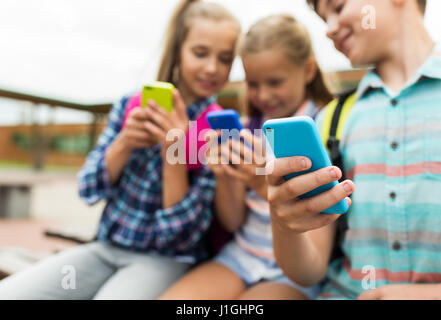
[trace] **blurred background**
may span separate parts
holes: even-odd
[[[0,278],[24,268],[45,256],[93,238],[104,202],[92,207],[85,206],[77,196],[76,174],[106,123],[106,116],[113,102],[122,95],[138,89],[146,82],[155,78],[161,52],[164,30],[178,0],[74,0],[1,0],[0,5],[0,265]],[[246,0],[218,0],[237,16],[245,32],[258,19],[270,14],[289,13],[305,24],[311,33],[318,61],[333,92],[339,92],[356,86],[366,70],[353,70],[344,56],[338,53],[326,36],[326,26],[307,6],[305,0],[278,0],[264,1]],[[219,103],[224,107],[242,111],[246,102],[246,90],[241,62],[236,58],[228,86],[219,95]],[[429,0],[425,22],[434,39],[441,41],[440,1]]]

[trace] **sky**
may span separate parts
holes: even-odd
[[[164,31],[177,0],[0,0],[0,88],[7,89],[81,103],[98,103],[114,101],[124,94],[140,87],[144,82],[154,79],[159,61]],[[350,66],[346,58],[336,51],[331,42],[325,37],[326,28],[324,24],[307,6],[304,0],[210,0],[223,4],[240,20],[244,31],[260,18],[270,14],[283,13],[290,13],[306,25],[311,34],[318,61],[324,71],[347,70]],[[29,105],[0,98],[0,125],[9,125],[28,121],[31,117],[31,109]],[[50,116],[47,108],[43,106],[36,111],[40,123],[46,123],[51,116],[58,123],[67,123],[90,122],[90,114],[60,109]],[[434,39],[441,41],[441,20],[438,16],[441,12],[441,1],[429,0],[426,24]],[[240,60],[236,59],[230,79],[234,81],[243,80],[244,76]]]

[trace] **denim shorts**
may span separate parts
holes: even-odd
[[[225,266],[237,274],[245,283],[248,288],[260,282],[267,281],[286,284],[300,291],[310,299],[316,299],[319,292],[319,286],[315,286],[306,288],[297,284],[284,275],[283,271],[280,268],[275,261],[256,256],[243,249],[233,240],[225,246],[222,250],[213,260]]]

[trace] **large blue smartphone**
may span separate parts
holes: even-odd
[[[311,160],[312,166],[309,170],[284,176],[288,180],[303,174],[316,171],[323,168],[332,166],[331,162],[316,126],[312,118],[304,116],[270,120],[263,125],[263,130],[269,145],[274,154],[275,158],[284,158],[298,156],[305,156]],[[344,198],[342,201],[323,211],[323,213],[336,214],[345,214],[348,210],[348,204]],[[334,182],[321,186],[301,196],[302,199],[312,197],[327,191],[331,189],[338,184],[338,180]]]
[[[219,143],[226,142],[230,137],[235,139],[240,140],[240,131],[244,128],[240,121],[240,117],[236,110],[230,109],[225,110],[209,112],[207,115],[207,120],[212,130],[225,130],[222,135],[219,139]],[[229,134],[223,134],[227,132]]]

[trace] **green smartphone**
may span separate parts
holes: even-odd
[[[173,84],[165,82],[156,81],[146,84],[143,88],[141,106],[143,107],[147,107],[148,102],[150,99],[155,101],[156,103],[167,111],[171,113],[173,110],[173,92],[175,88]]]

